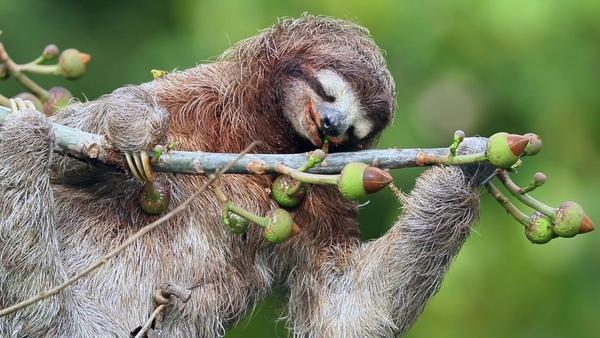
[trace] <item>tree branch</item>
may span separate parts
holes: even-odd
[[[333,153],[328,155],[325,161],[318,166],[309,170],[310,173],[331,174],[340,173],[343,167],[350,162],[361,162],[381,168],[390,169],[433,165],[447,162],[450,153],[449,148],[430,148],[422,149],[401,149],[369,150],[354,152]],[[55,147],[56,152],[98,165],[109,166],[125,172],[126,164],[120,152],[111,146],[104,136],[85,132],[78,129],[56,124],[53,124],[56,138]],[[153,153],[149,153],[155,171],[188,174],[209,174],[215,172],[237,158],[238,154],[178,151],[170,151],[159,156],[158,161]],[[238,174],[264,174],[277,172],[277,166],[281,164],[293,168],[300,168],[308,161],[309,153],[297,154],[250,154],[243,156],[226,172]],[[11,110],[0,106],[0,125],[6,120]],[[480,157],[473,160],[469,163],[481,162],[486,159]],[[471,142],[474,138],[466,138],[464,142]]]

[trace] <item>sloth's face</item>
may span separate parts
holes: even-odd
[[[310,141],[313,145],[320,147],[325,139],[329,139],[334,145],[341,146],[352,144],[358,144],[373,132],[374,126],[366,110],[361,104],[358,96],[347,81],[338,74],[331,70],[326,69],[316,72],[314,76],[307,78],[293,79],[285,91],[285,98],[283,104],[283,111],[286,117],[291,123],[298,134]]]

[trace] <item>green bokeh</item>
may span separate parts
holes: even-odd
[[[468,134],[488,135],[499,130],[518,133],[533,131],[545,138],[544,150],[536,158],[528,159],[517,180],[524,184],[539,169],[548,174],[548,184],[533,194],[555,206],[567,199],[576,199],[593,219],[600,222],[600,210],[596,196],[600,189],[600,2],[547,0],[443,1],[233,1],[153,1],[1,0],[0,5],[0,27],[4,43],[17,61],[29,61],[51,41],[64,48],[73,46],[94,55],[88,74],[78,81],[40,78],[40,84],[65,86],[81,97],[94,98],[127,83],[150,81],[150,69],[186,68],[212,59],[234,43],[275,22],[277,17],[299,15],[306,12],[352,19],[369,28],[378,44],[387,51],[388,64],[397,82],[398,116],[379,144],[383,147],[448,146],[454,129],[463,129]],[[484,195],[480,222],[456,260],[441,289],[410,332],[408,337],[597,337],[600,332],[600,234],[594,233],[568,240],[560,239],[539,247],[528,243],[521,228],[488,196]],[[285,337],[285,322],[275,320],[283,315],[284,306],[276,295],[255,310],[252,317],[245,320],[226,337]],[[389,192],[382,192],[361,210],[361,225],[365,238],[374,238],[384,233],[397,216],[399,207]],[[396,184],[408,191],[420,170],[412,169],[394,172]],[[0,82],[0,93],[11,96],[21,91],[12,81]]]

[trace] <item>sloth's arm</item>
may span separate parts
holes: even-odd
[[[477,182],[490,174],[490,168],[483,168],[473,177],[473,168],[436,167],[427,171],[418,179],[412,192],[405,198],[402,215],[389,231],[379,239],[368,243],[349,245],[342,243],[305,249],[303,254],[305,261],[292,271],[288,279],[290,290],[289,308],[290,314],[290,327],[296,336],[333,337],[387,337],[404,334],[419,316],[428,300],[436,293],[449,266],[470,232],[470,228],[478,213],[479,201]]]
[[[169,115],[166,110],[157,103],[153,90],[153,82],[147,84],[126,86],[118,89],[95,100],[86,102],[75,102],[60,110],[51,119],[55,122],[89,132],[104,135],[118,149],[124,153],[138,153],[154,146],[164,138],[168,124]],[[80,161],[70,158],[61,156],[54,159],[54,181],[61,183],[81,183],[81,180],[89,179],[93,180],[100,179],[104,173]]]
[[[66,279],[66,273],[61,259],[55,224],[55,216],[54,196],[50,183],[49,175],[52,152],[53,137],[50,123],[41,113],[28,109],[23,109],[11,114],[0,130],[0,309],[22,301],[54,286]],[[70,290],[65,290],[52,297],[49,297],[17,312],[0,318],[0,337],[22,336],[41,337],[64,325],[60,321],[69,321],[65,312],[70,298]]]

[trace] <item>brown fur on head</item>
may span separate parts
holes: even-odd
[[[219,79],[205,80],[211,72],[199,67],[198,78],[194,78],[194,72],[177,73],[160,80],[163,88],[160,101],[171,113],[171,130],[177,133],[194,134],[195,144],[189,144],[189,148],[217,151],[238,151],[254,139],[265,143],[261,151],[284,152],[306,151],[320,145],[323,134],[324,110],[342,114],[346,135],[331,135],[338,149],[355,149],[370,145],[394,116],[394,83],[388,71],[381,51],[375,44],[365,29],[348,21],[305,15],[298,19],[285,19],[254,37],[242,41],[224,53],[212,67],[219,67]],[[169,83],[180,85],[182,76],[190,86],[185,88],[172,88]],[[331,96],[330,90],[349,94],[341,99]],[[213,95],[207,95],[203,82],[213,87]],[[333,83],[333,88],[328,88],[327,82]],[[189,121],[197,121],[198,125],[191,125]],[[194,96],[195,92],[202,92],[201,96]],[[221,78],[224,73],[228,74],[227,78]]]

